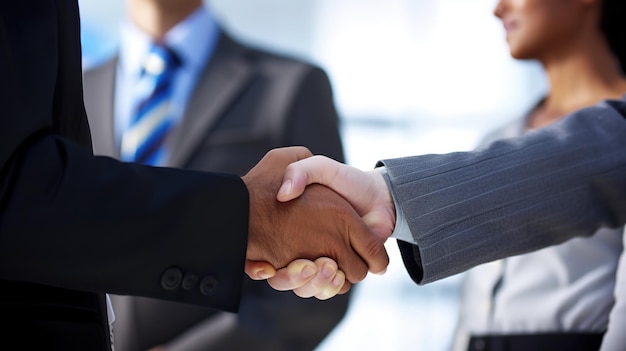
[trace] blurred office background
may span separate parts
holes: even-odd
[[[490,130],[524,113],[545,91],[546,83],[538,66],[531,62],[515,62],[509,56],[502,27],[492,13],[497,0],[209,0],[209,4],[229,32],[243,41],[307,60],[324,68],[330,76],[341,118],[343,139],[348,163],[362,169],[371,169],[379,159],[409,155],[469,150]],[[392,261],[385,276],[371,276],[359,285],[347,316],[320,347],[318,351],[345,350],[424,350],[435,351],[448,349],[456,320],[461,274],[427,286],[416,286],[405,272],[394,239],[386,243]],[[97,64],[113,53],[117,46],[119,24],[124,15],[123,1],[80,0],[85,68]]]

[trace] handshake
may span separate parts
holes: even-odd
[[[313,156],[309,150],[303,147],[289,147],[272,150],[251,170],[242,178],[248,189],[250,199],[249,232],[245,270],[249,277],[256,280],[266,279],[275,290],[293,290],[297,296],[327,299],[350,290],[351,285],[364,279],[368,272],[383,274],[389,262],[384,243],[394,229],[396,216],[394,203],[383,176],[376,170],[365,172],[322,156]]]

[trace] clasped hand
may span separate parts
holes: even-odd
[[[271,150],[250,172],[242,178],[248,188],[250,196],[250,216],[246,268],[246,273],[254,280],[266,279],[275,290],[293,290],[298,296],[325,299],[347,292],[353,284],[364,279],[368,271],[377,274],[384,273],[389,262],[384,243],[395,227],[395,210],[392,198],[381,174],[375,170],[365,172],[322,156],[313,156],[309,150],[303,147],[290,147]]]

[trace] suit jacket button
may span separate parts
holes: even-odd
[[[201,295],[210,296],[216,293],[218,285],[218,283],[217,279],[211,276],[207,276],[201,281],[200,286]]]
[[[482,351],[487,350],[487,348],[486,341],[483,339],[479,337],[474,337],[471,339],[470,346],[471,344],[470,350],[475,351]]]
[[[183,278],[182,284],[182,288],[185,290],[190,290],[194,288],[197,284],[199,280],[199,279],[198,275],[191,273],[186,273]]]
[[[177,268],[168,268],[163,274],[161,280],[161,285],[164,289],[169,291],[177,289],[181,283],[182,279],[182,271]]]

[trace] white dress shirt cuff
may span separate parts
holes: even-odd
[[[397,199],[392,186],[389,176],[387,172],[386,167],[382,166],[382,167],[375,168],[380,172],[383,177],[392,196],[395,206],[396,216],[395,227],[390,237],[407,242],[412,244],[416,244],[412,234],[411,233],[407,220],[403,213],[401,205]]]

